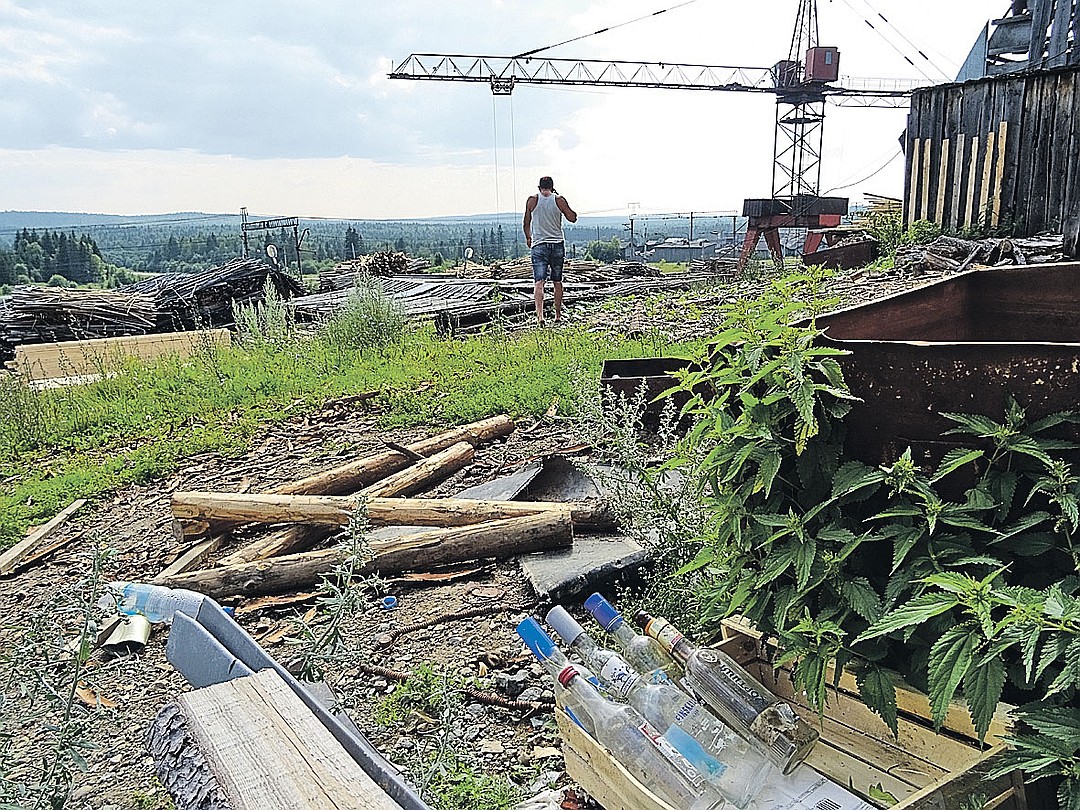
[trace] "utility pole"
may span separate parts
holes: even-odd
[[[246,207],[242,207],[241,210],[242,234],[243,252],[242,251],[243,258],[247,258],[249,254],[249,248],[247,231],[246,226],[248,222],[248,211]]]

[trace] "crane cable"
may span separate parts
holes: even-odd
[[[863,3],[926,61],[946,78],[950,78],[950,75],[943,70],[920,48],[887,18],[880,12],[867,0],[863,0]],[[960,66],[958,65],[942,53],[936,51],[934,52],[958,69]]]
[[[664,13],[695,3],[698,0],[685,0],[684,2],[620,23],[603,28],[588,34],[580,35],[554,44],[533,49],[518,54],[513,58],[525,58],[547,50],[600,34],[644,20],[652,18]]]
[[[849,0],[841,0],[855,15],[861,17],[864,23],[869,27],[891,47],[902,58],[919,72],[928,82],[935,83],[937,80],[930,76],[869,20],[850,3]],[[931,62],[930,63],[927,56],[927,60],[935,70],[947,76],[943,71]],[[920,50],[919,53],[926,57]]]

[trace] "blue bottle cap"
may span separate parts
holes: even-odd
[[[589,611],[604,630],[610,632],[623,623],[623,619],[618,610],[599,593],[594,593],[584,603],[585,608]]]
[[[518,634],[534,655],[541,661],[551,656],[556,648],[554,642],[534,618],[528,616],[516,628]]]
[[[577,638],[585,633],[584,628],[561,606],[557,605],[550,610],[546,617],[548,623],[566,644],[571,645]]]
[[[396,607],[398,603],[397,598],[393,596],[384,596],[381,601],[381,607],[385,610],[390,610]]]

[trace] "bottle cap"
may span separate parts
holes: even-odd
[[[393,596],[384,596],[381,601],[381,607],[385,610],[390,610],[396,607],[398,603],[397,598]]]
[[[536,620],[531,617],[527,617],[516,628],[518,634],[533,654],[541,661],[552,656],[556,648],[553,641]]]
[[[605,631],[612,631],[623,623],[623,618],[619,611],[599,593],[594,593],[585,601],[584,606],[593,616]]]
[[[640,610],[635,613],[633,620],[636,625],[641,628],[645,628],[652,618],[649,614],[642,610]]]
[[[566,644],[571,645],[577,638],[585,633],[584,628],[561,606],[557,605],[548,612],[546,618],[548,623]]]
[[[575,677],[580,674],[574,666],[570,665],[563,669],[558,676],[558,682],[564,687],[568,686],[569,682]]]

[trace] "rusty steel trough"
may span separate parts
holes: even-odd
[[[979,413],[1001,422],[1007,395],[1011,395],[1025,408],[1029,421],[1059,411],[1080,409],[1080,262],[970,271],[889,298],[820,316],[816,325],[825,331],[822,343],[852,352],[843,362],[846,379],[853,393],[862,399],[847,418],[849,452],[870,464],[889,463],[910,446],[920,462],[935,461],[958,441],[941,433],[955,426],[941,412]],[[1078,426],[1063,426],[1059,437],[1080,440]]]

